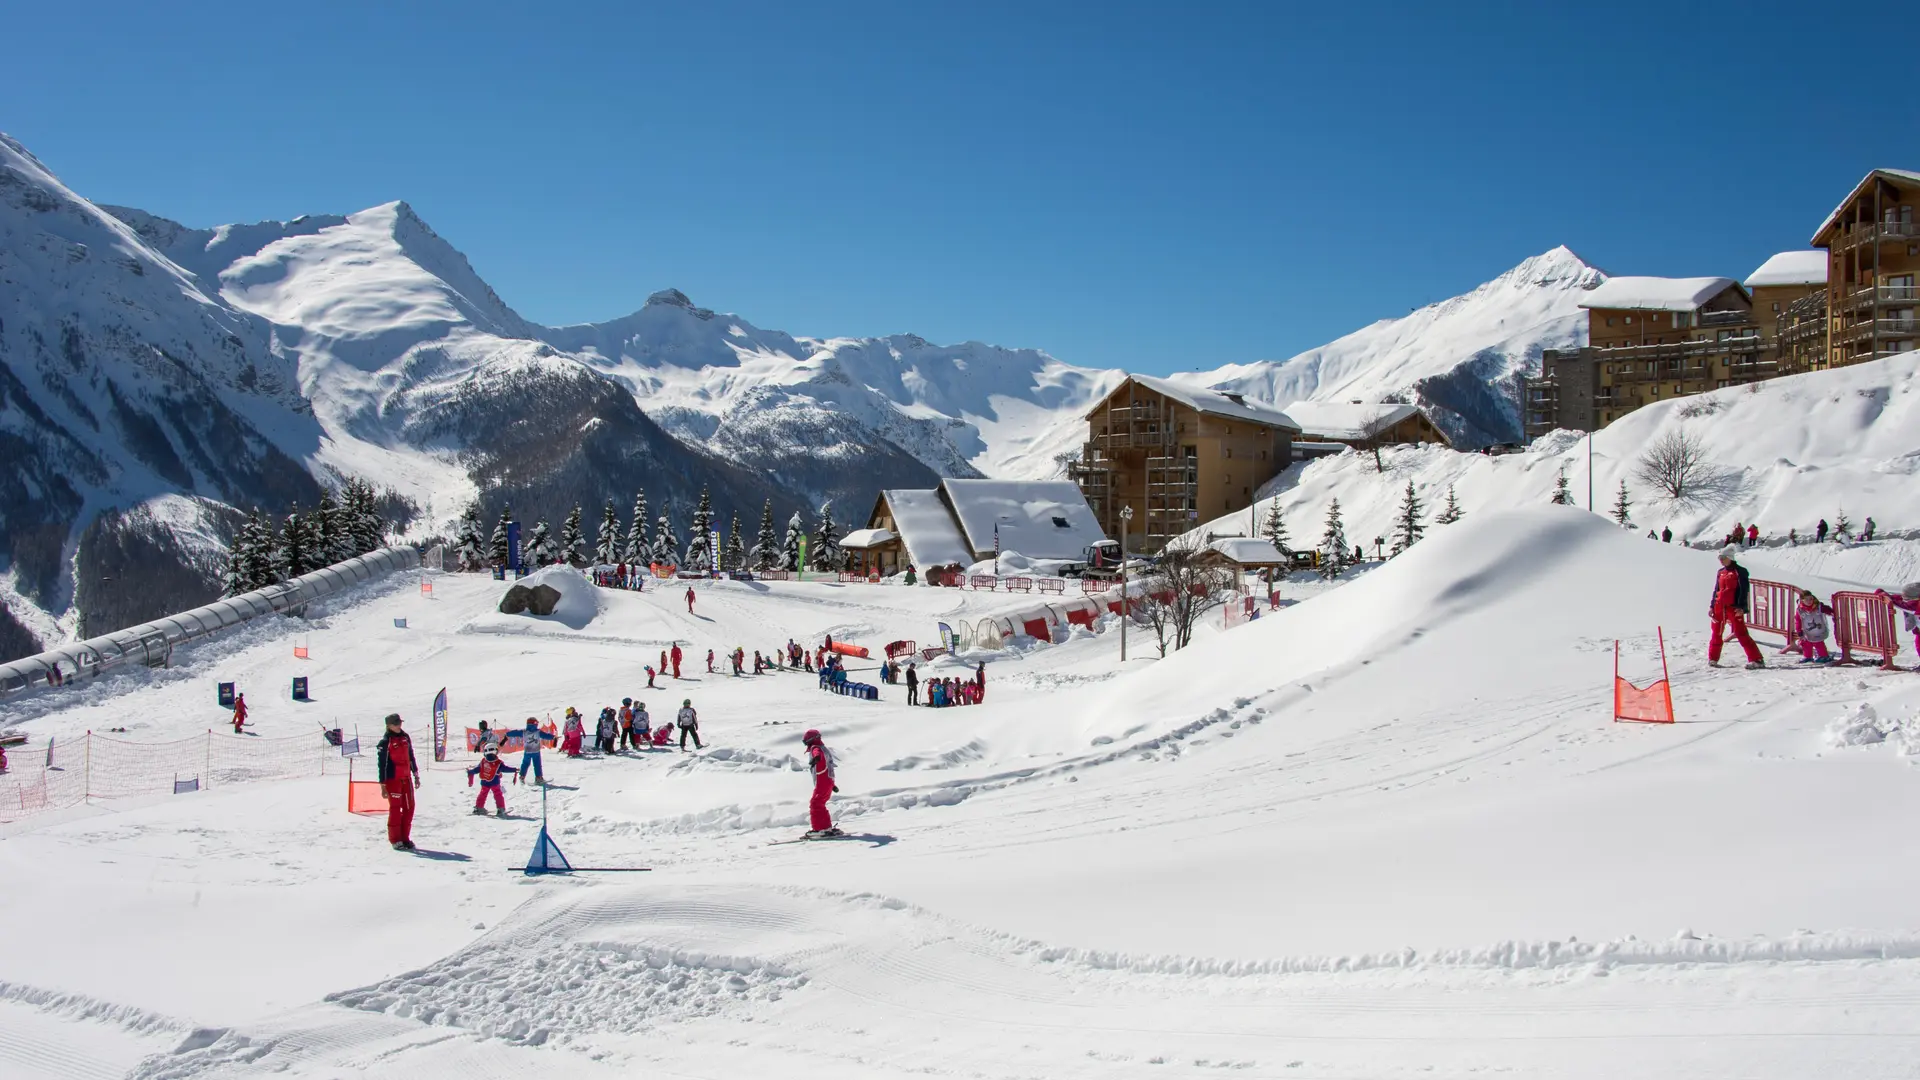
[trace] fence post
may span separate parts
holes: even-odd
[[[83,757],[84,761],[83,768],[83,801],[91,796],[91,786],[90,782],[91,768],[91,733],[90,728],[85,734],[86,742]]]

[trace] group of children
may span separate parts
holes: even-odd
[[[1832,607],[1824,603],[1811,591],[1802,589],[1795,614],[1793,645],[1797,644],[1804,663],[1827,664],[1833,661],[1826,644],[1831,632],[1830,619],[1834,613]],[[1901,612],[1905,631],[1912,636],[1916,653],[1920,653],[1920,581],[1906,584],[1897,596],[1883,589],[1876,590],[1876,596],[1885,600],[1896,610]]]
[[[627,696],[618,708],[608,706],[601,710],[594,727],[594,746],[603,757],[627,750],[642,751],[669,748],[676,728],[680,734],[679,748],[684,750],[690,738],[696,750],[704,748],[699,735],[697,710],[692,707],[690,699],[685,698],[672,723],[663,723],[656,728],[644,703]],[[567,707],[560,746],[563,753],[571,759],[583,756],[586,731],[583,717],[575,708]]]

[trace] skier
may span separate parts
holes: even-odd
[[[908,690],[907,705],[919,705],[919,688],[920,680],[915,664],[910,661],[907,667],[906,676],[906,682]]]
[[[654,668],[650,665],[643,667],[647,677],[647,689],[654,689],[658,688],[655,682],[656,673]]]
[[[1670,526],[1661,529],[1661,541],[1664,543],[1671,543],[1672,537],[1672,532]]]
[[[658,670],[661,677],[665,677],[669,671],[669,656],[668,651],[663,649],[660,655]]]
[[[816,730],[808,730],[803,737],[803,743],[807,750],[814,786],[809,806],[809,831],[806,835],[809,839],[843,835],[841,830],[833,826],[827,805],[831,795],[837,792],[832,755],[823,744],[821,734]]]
[[[596,730],[598,748],[604,754],[610,755],[617,752],[618,722],[613,707],[604,707],[599,717]]]
[[[5,774],[8,770],[8,764],[4,746],[0,746],[0,774]]]
[[[246,723],[248,712],[244,694],[236,693],[232,713],[232,721],[234,734],[243,734],[242,730]]]
[[[1758,544],[1759,531],[1756,524],[1749,524],[1746,532],[1747,546],[1750,548]]]
[[[638,750],[648,749],[651,737],[651,726],[650,717],[643,702],[636,702],[634,707],[631,728],[631,732],[634,748]]]
[[[376,746],[377,775],[388,802],[388,826],[389,842],[394,850],[413,851],[416,847],[409,836],[415,807],[415,790],[420,786],[421,780],[417,759],[412,750],[410,738],[404,731],[402,719],[398,712],[385,716],[385,733]]]
[[[696,751],[704,747],[699,737],[697,712],[692,708],[690,699],[685,699],[676,716],[676,722],[680,735],[679,748],[685,752],[687,739],[692,737]]]
[[[480,780],[480,788],[472,812],[477,815],[485,815],[484,803],[490,791],[494,797],[497,817],[506,817],[506,812],[503,788],[503,773],[512,773],[499,759],[497,747],[490,745],[484,748],[482,760],[467,771],[470,788],[477,773]],[[515,773],[515,783],[519,782]]]
[[[1876,590],[1876,595],[1888,601],[1892,607],[1899,610],[1903,613],[1905,629],[1913,636],[1916,652],[1920,652],[1920,582],[1911,582],[1903,586],[1900,597],[1896,597],[1884,590]],[[1920,671],[1920,665],[1913,670]]]
[[[1816,528],[1816,543],[1824,543],[1829,531],[1829,524],[1823,517],[1819,521]]]
[[[545,785],[542,753],[543,743],[553,743],[557,741],[555,736],[541,730],[535,718],[529,717],[526,722],[524,731],[522,759],[518,774],[519,781],[523,781],[530,771],[534,774],[536,784]]]
[[[1749,577],[1747,570],[1736,562],[1738,549],[1729,544],[1719,552],[1720,567],[1710,603],[1711,635],[1708,652],[1709,665],[1718,667],[1726,629],[1731,629],[1732,635],[1741,645],[1748,661],[1747,669],[1764,668],[1764,660],[1748,631],[1745,622],[1748,609]]]
[[[695,591],[690,585],[685,595],[688,611],[690,615],[694,614],[694,605],[696,597]]]
[[[633,714],[631,698],[624,698],[618,714],[618,718],[620,734],[618,740],[619,748],[623,750],[631,748],[633,744],[633,732],[632,728]]]
[[[488,722],[483,720],[479,725],[476,745],[470,749],[484,752],[488,747],[498,748],[498,736],[494,731],[490,730]]]
[[[683,654],[680,644],[675,641],[670,652],[672,678],[678,681],[681,677],[681,669]]]
[[[1833,609],[1821,603],[1815,594],[1808,590],[1802,590],[1795,616],[1795,634],[1799,643],[1803,663],[1831,664],[1832,660],[1825,643],[1829,634],[1828,617],[1833,614]]]
[[[714,665],[716,657],[715,651],[710,648],[706,656],[707,672],[711,674],[715,673]]]
[[[977,669],[975,675],[974,682],[976,690],[979,696],[984,697],[984,688],[986,680],[984,669],[984,662],[978,662]]]
[[[1797,527],[1789,529],[1789,546],[1797,547],[1798,543],[1797,531]]]
[[[578,758],[583,754],[584,726],[580,714],[573,707],[567,707],[564,718],[562,750],[565,755],[571,758]]]

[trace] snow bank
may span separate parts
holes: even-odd
[[[574,631],[584,630],[600,616],[604,602],[601,589],[593,585],[582,572],[564,565],[555,565],[540,570],[504,587],[501,594],[516,586],[533,588],[544,584],[560,592],[561,598],[550,615],[542,616],[526,611],[512,616],[493,612],[477,617],[471,629],[512,632],[529,624],[556,624]]]

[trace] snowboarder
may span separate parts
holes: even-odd
[[[919,705],[919,689],[920,679],[915,664],[910,661],[907,667],[906,676],[906,683],[908,691],[907,704],[912,705]]]
[[[568,707],[564,715],[562,750],[567,757],[578,758],[583,754],[584,726],[580,714],[573,707]]]
[[[670,654],[672,678],[678,681],[681,677],[681,668],[683,657],[681,646],[677,642],[672,645]]]
[[[697,712],[692,708],[690,699],[685,699],[676,716],[676,722],[680,735],[679,748],[684,752],[689,736],[693,739],[695,750],[702,750],[703,746],[699,737]]]
[[[803,744],[807,749],[814,786],[809,805],[809,820],[810,830],[806,835],[810,838],[842,835],[842,831],[833,826],[827,804],[830,798],[838,789],[835,781],[834,764],[831,754],[824,745],[818,730],[808,730],[803,737]]]
[[[1671,543],[1672,537],[1672,531],[1669,525],[1661,530],[1661,541],[1664,543]]]
[[[1832,608],[1821,603],[1815,594],[1808,590],[1801,590],[1795,617],[1795,635],[1799,644],[1803,663],[1831,664],[1832,660],[1825,643],[1829,635],[1828,617],[1833,614]]]
[[[234,700],[232,715],[233,730],[235,734],[242,734],[247,720],[248,709],[243,694],[237,693]]]
[[[385,716],[385,733],[376,746],[377,775],[388,802],[388,827],[389,841],[394,850],[413,851],[416,847],[409,836],[415,807],[415,790],[420,786],[421,780],[417,758],[412,749],[410,737],[405,733],[401,716],[397,712]]]
[[[1824,543],[1829,531],[1829,524],[1823,517],[1817,524],[1816,529],[1816,543]]]
[[[688,609],[690,615],[694,614],[694,605],[696,597],[695,590],[690,586],[687,590],[685,597]]]
[[[1718,666],[1726,629],[1730,629],[1734,638],[1740,643],[1748,661],[1747,669],[1764,668],[1764,659],[1748,632],[1745,622],[1749,599],[1749,576],[1747,570],[1736,562],[1738,549],[1730,544],[1719,552],[1721,568],[1718,572],[1710,603],[1711,635],[1708,652],[1710,666]]]
[[[477,774],[480,781],[480,788],[472,812],[477,815],[485,815],[484,803],[490,791],[494,797],[497,817],[506,817],[506,812],[503,788],[503,774],[512,772],[499,760],[497,747],[489,745],[484,748],[482,760],[467,771],[471,788]],[[515,773],[515,783],[520,781]]]
[[[1899,610],[1903,613],[1905,629],[1911,634],[1914,640],[1916,652],[1920,652],[1920,582],[1911,582],[1903,586],[1900,597],[1896,597],[1884,590],[1876,590],[1876,595],[1888,601],[1892,607]],[[1920,671],[1920,665],[1913,670]]]
[[[542,752],[544,743],[553,743],[557,741],[554,735],[541,730],[535,718],[529,717],[526,721],[523,737],[523,748],[521,764],[518,773],[519,780],[523,782],[530,770],[535,778],[535,783],[545,786]]]

